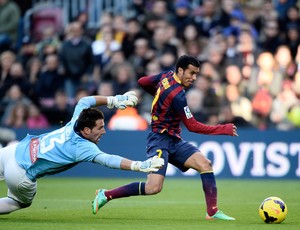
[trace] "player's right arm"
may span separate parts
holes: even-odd
[[[75,108],[75,114],[79,114],[83,108],[87,108],[95,106],[100,106],[105,105],[110,109],[115,107],[119,109],[124,109],[128,106],[134,106],[138,103],[138,99],[135,92],[133,91],[129,91],[122,95],[111,96],[107,96],[97,95],[84,97],[80,99]]]

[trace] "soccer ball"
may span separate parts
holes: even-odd
[[[266,223],[280,223],[285,220],[287,213],[287,207],[283,200],[277,197],[268,197],[262,202],[259,208],[259,214],[262,220]]]

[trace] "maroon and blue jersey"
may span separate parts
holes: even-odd
[[[177,137],[181,139],[181,130],[180,123],[183,122],[183,123],[189,131],[198,133],[220,135],[220,134],[233,135],[232,125],[228,124],[222,125],[209,126],[201,123],[194,118],[188,106],[185,94],[185,90],[181,84],[181,81],[173,71],[166,71],[168,72],[163,72],[157,75],[141,77],[138,81],[139,85],[147,92],[154,96],[152,104],[151,113],[152,118],[151,123],[152,131],[156,133],[168,133],[169,135]]]

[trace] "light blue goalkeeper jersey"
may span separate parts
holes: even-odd
[[[91,96],[92,97],[86,97],[81,99],[76,106],[72,119],[63,127],[48,133],[36,136],[32,135],[28,135],[18,143],[16,151],[16,160],[19,165],[26,170],[28,178],[34,181],[38,178],[51,174],[55,174],[66,170],[76,165],[81,162],[92,162],[95,157],[100,154],[107,155],[107,154],[101,151],[96,144],[85,139],[78,135],[74,130],[74,126],[82,109],[88,108],[96,104],[95,98]],[[104,161],[102,165],[106,165]]]

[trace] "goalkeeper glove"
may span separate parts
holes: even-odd
[[[159,169],[163,167],[164,163],[164,159],[163,158],[159,158],[156,156],[154,156],[154,157],[142,162],[140,161],[133,161],[131,165],[131,169],[132,171],[149,172],[155,172],[159,170]]]
[[[129,91],[122,95],[111,96],[107,97],[107,106],[110,110],[111,109],[115,107],[118,109],[122,109],[122,110],[126,108],[127,106],[131,106],[132,107],[136,105],[138,101],[138,99],[135,92],[133,91]]]

